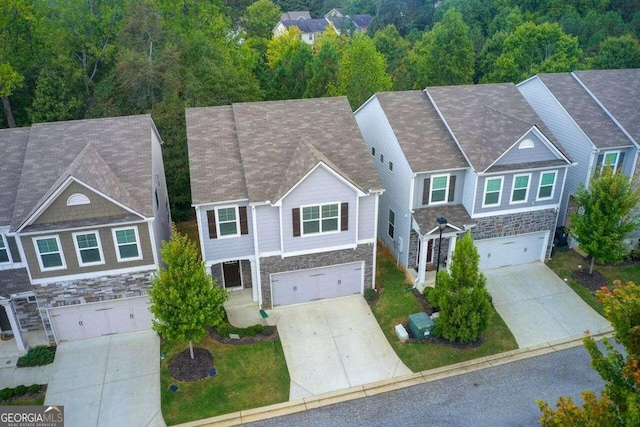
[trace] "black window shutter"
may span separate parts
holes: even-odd
[[[292,211],[292,219],[293,233],[293,237],[299,237],[300,235],[300,208],[293,208]]]
[[[449,185],[448,200],[449,202],[453,202],[454,201],[455,189],[456,176],[450,176],[449,179]]]
[[[424,181],[423,192],[422,205],[427,205],[429,204],[430,192],[430,178],[425,178]]]
[[[600,174],[603,168],[604,154],[599,154],[597,158],[595,170]]]
[[[216,225],[215,210],[209,210],[211,211],[207,211],[207,215],[209,234],[209,238],[213,239],[217,239]]]
[[[239,207],[240,226],[241,234],[241,235],[245,235],[249,234],[248,227],[247,214],[247,210],[246,206]]]
[[[347,203],[341,203],[341,231],[347,231],[348,229],[348,223],[349,217],[348,212],[349,204]]]
[[[620,170],[623,164],[625,155],[625,154],[624,150],[623,152],[620,152],[618,159],[617,170]]]

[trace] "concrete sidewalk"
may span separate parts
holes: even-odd
[[[20,385],[24,385],[27,386],[35,384],[43,385],[44,384],[48,384],[53,366],[53,364],[36,367],[27,367],[19,368],[14,366],[12,367],[0,368],[0,389],[5,388],[14,388]]]

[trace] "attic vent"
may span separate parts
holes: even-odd
[[[73,206],[90,204],[91,203],[88,197],[83,194],[79,193],[76,193],[72,195],[67,199],[67,206]]]
[[[518,148],[521,149],[525,149],[534,148],[534,142],[530,139],[525,139],[519,144]]]

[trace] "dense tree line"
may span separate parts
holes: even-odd
[[[140,0],[1,0],[0,5],[0,93],[4,114],[0,114],[0,127],[24,126],[37,122],[147,113],[151,113],[163,137],[167,177],[174,218],[181,219],[191,215],[184,115],[184,107],[224,105],[234,102],[347,95],[354,110],[375,91],[417,89],[429,85],[467,84],[477,82],[519,81],[536,73],[567,71],[579,68],[617,68],[640,67],[640,0],[377,0]],[[302,42],[294,30],[286,37],[271,39],[271,31],[283,10],[309,10],[313,17],[320,17],[334,7],[343,7],[346,13],[369,13],[374,17],[367,34],[340,35],[328,30],[312,47]]]

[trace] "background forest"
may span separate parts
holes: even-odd
[[[151,113],[164,140],[164,158],[174,221],[191,217],[184,107],[225,105],[236,102],[347,95],[354,110],[376,91],[418,89],[428,86],[493,82],[519,82],[539,72],[559,72],[572,70],[640,67],[640,0],[261,0],[0,0],[0,90],[4,111],[0,116],[0,129],[40,122]],[[302,42],[295,32],[275,40],[270,35],[282,11],[309,10],[313,18],[320,18],[333,7],[343,7],[346,14],[369,13],[374,17],[367,34],[339,35],[329,31],[312,47]]]

